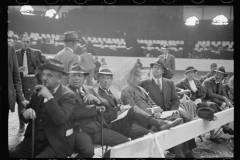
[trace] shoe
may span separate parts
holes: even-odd
[[[172,121],[164,120],[164,122],[159,128],[160,132],[162,130],[165,130],[178,125],[181,124],[182,120],[181,118],[177,118],[176,120]]]
[[[187,152],[189,153],[185,154],[185,158],[195,158],[192,153],[193,152]]]
[[[221,143],[218,138],[211,138],[211,136],[209,140],[213,142],[213,143],[220,144],[221,144]]]
[[[230,128],[229,130],[222,129],[224,133],[225,135],[226,133],[230,135],[234,135],[234,131]]]
[[[22,134],[23,133],[25,132],[25,126],[20,126],[18,133]]]

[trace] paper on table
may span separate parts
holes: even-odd
[[[160,115],[160,119],[162,119],[172,116],[175,112],[177,115],[177,111],[171,110],[173,111],[163,111]]]
[[[126,110],[118,115],[117,117],[118,118],[110,122],[112,123],[120,119],[124,118],[127,114],[129,110],[129,109]]]

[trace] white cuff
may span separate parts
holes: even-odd
[[[152,116],[154,114],[154,110],[155,109],[151,108]]]

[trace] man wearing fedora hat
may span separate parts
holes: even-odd
[[[206,79],[210,77],[214,76],[215,72],[215,71],[217,68],[217,64],[216,63],[212,63],[210,66],[210,73],[209,71],[206,75],[202,76],[201,75],[200,81],[201,83]]]
[[[65,46],[63,50],[59,51],[53,58],[63,63],[64,65],[64,72],[68,72],[70,68],[74,63],[78,62],[78,57],[74,52],[77,48],[78,47],[78,43],[82,41],[82,40],[78,38],[78,33],[75,31],[67,31],[66,33],[65,31],[63,38],[60,39],[64,42],[64,44]],[[63,76],[61,83],[63,85],[67,85],[69,80],[68,81],[68,76]]]
[[[33,157],[40,158],[65,158],[73,153],[74,147],[75,137],[73,133],[72,118],[75,106],[75,96],[73,92],[68,88],[62,85],[61,86],[61,81],[62,75],[66,75],[64,68],[62,63],[54,59],[47,59],[44,64],[39,66],[38,69],[42,71],[42,79],[43,85],[38,85],[35,87],[36,89],[33,93],[29,105],[22,111],[20,115],[28,125],[24,136],[24,140],[17,146],[13,148],[9,151],[9,157],[14,158],[31,158],[31,151],[34,150]],[[34,144],[34,148],[31,147],[33,142]],[[33,130],[35,134],[32,134],[32,130]],[[36,127],[32,128],[33,124]],[[31,141],[33,137],[34,142]]]
[[[164,63],[166,68],[168,68],[172,70],[173,76],[175,73],[175,57],[171,54],[169,54],[169,49],[171,48],[167,45],[165,45],[162,47],[161,48],[163,52],[164,53],[157,58],[159,58],[164,59]]]

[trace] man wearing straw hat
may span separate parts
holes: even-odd
[[[38,85],[34,88],[36,89],[33,93],[29,105],[22,111],[20,115],[28,125],[26,129],[25,136],[24,140],[20,144],[9,151],[9,157],[14,158],[31,158],[31,153],[33,150],[33,157],[38,158],[65,158],[71,155],[74,151],[74,147],[75,137],[73,133],[72,118],[75,106],[75,96],[73,92],[68,88],[60,84],[62,76],[66,74],[62,63],[54,59],[47,59],[44,64],[39,66],[38,69],[42,71],[42,79],[43,85]],[[31,146],[33,138],[34,147]],[[32,133],[36,133],[34,137],[32,137]],[[35,131],[31,130],[35,128]]]
[[[65,45],[64,49],[60,51],[55,55],[54,59],[55,59],[63,63],[64,65],[64,72],[68,72],[70,68],[74,63],[78,62],[78,57],[74,52],[77,48],[78,47],[78,43],[82,41],[82,40],[78,38],[78,33],[75,31],[67,31],[66,33],[65,31],[63,38],[60,40],[64,41],[64,45]],[[67,85],[68,83],[68,76],[63,76],[61,83],[63,85]]]

